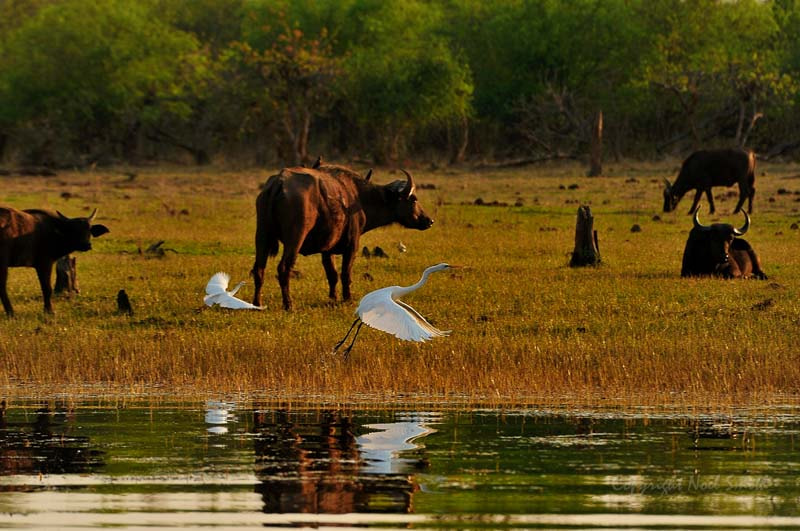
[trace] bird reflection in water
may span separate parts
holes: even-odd
[[[230,412],[234,408],[234,404],[217,401],[207,401],[206,406],[204,420],[207,426],[206,431],[211,434],[221,435],[228,433],[228,429],[227,424],[231,422],[235,421],[235,416]]]
[[[429,432],[417,424],[414,430],[405,422],[399,430],[392,424],[371,425],[376,430],[361,436],[355,436],[359,428],[346,414],[330,411],[312,415],[305,415],[280,410],[276,411],[256,411],[254,419],[255,433],[256,474],[260,481],[255,490],[262,496],[265,513],[318,513],[389,512],[402,513],[413,512],[413,495],[419,488],[411,471],[413,467],[397,457],[395,452],[417,447],[407,441]],[[379,436],[384,431],[390,435]]]

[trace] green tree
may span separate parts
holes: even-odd
[[[430,127],[444,126],[453,121],[460,123],[471,113],[472,81],[469,67],[452,49],[448,40],[439,30],[446,20],[440,4],[410,0],[389,3],[370,0],[354,3],[351,13],[352,24],[362,31],[350,34],[352,39],[345,62],[346,80],[346,95],[342,112],[360,130],[372,140],[377,158],[384,160],[397,160],[404,140]]]
[[[186,88],[182,74],[199,45],[194,38],[159,21],[146,2],[134,3],[123,0],[68,0],[43,7],[7,35],[0,50],[0,122],[27,147],[32,160],[53,164],[67,162],[62,158],[71,153],[80,153],[91,159],[106,157],[114,146],[132,142],[141,124],[152,120],[165,109],[181,114],[190,112],[181,98]]]
[[[254,131],[270,131],[275,135],[278,155],[282,161],[297,164],[307,162],[309,141],[314,121],[325,115],[335,102],[340,61],[333,53],[331,40],[325,27],[321,27],[316,34],[308,34],[298,21],[289,19],[284,11],[276,10],[276,6],[261,2],[248,7],[241,42],[232,43],[224,56],[231,74],[242,87],[248,105],[245,111],[246,120]]]
[[[775,47],[779,30],[774,18],[771,4],[754,0],[741,0],[734,2],[720,2],[716,0],[668,1],[640,5],[640,11],[654,37],[655,44],[647,60],[643,80],[678,102],[695,146],[701,144],[707,137],[716,135],[727,124],[734,123],[732,135],[736,143],[744,144],[751,129],[763,114],[764,106],[778,98],[785,97],[792,89],[791,78],[781,73],[779,57]]]
[[[514,149],[519,148],[519,142],[508,142],[508,138],[519,139],[525,150],[552,154],[585,150],[593,117],[599,109],[605,110],[607,127],[620,130],[625,118],[630,115],[637,91],[632,82],[639,68],[641,50],[646,47],[646,36],[627,0],[576,0],[569,2],[554,0],[501,0],[497,2],[447,1],[452,41],[469,60],[475,83],[474,102],[476,114],[490,137],[483,143],[496,144],[495,138],[501,138]]]

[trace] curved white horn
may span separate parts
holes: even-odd
[[[703,231],[707,231],[711,229],[711,227],[709,226],[702,225],[699,221],[699,212],[700,208],[699,207],[695,210],[694,219],[693,217],[694,227],[696,228]]]
[[[750,225],[750,219],[748,214],[743,209],[742,212],[743,213],[745,217],[745,221],[744,225],[740,228],[734,228],[734,234],[737,236],[741,236],[745,234],[748,230]]]
[[[92,223],[95,218],[97,214],[97,208],[95,208],[91,215],[88,218],[88,222],[91,223]]]
[[[405,174],[407,178],[407,182],[401,193],[407,197],[409,197],[414,193],[415,189],[415,184],[414,184],[412,175],[404,169],[401,168],[401,171]]]

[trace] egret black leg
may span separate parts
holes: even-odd
[[[363,326],[363,322],[364,321],[360,322],[358,327],[350,344],[346,350],[344,352],[344,359],[347,360],[349,356],[349,354],[356,340],[362,326]]]
[[[360,320],[360,318],[356,318],[352,324],[346,335],[345,335],[343,339],[334,346],[333,351],[336,352],[345,342],[349,336],[355,326]]]

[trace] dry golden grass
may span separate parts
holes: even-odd
[[[120,171],[62,174],[53,178],[3,178],[0,203],[21,208],[53,207],[75,217],[99,206],[99,219],[113,231],[96,242],[94,251],[77,255],[81,295],[55,301],[55,317],[43,316],[39,289],[32,269],[11,269],[8,288],[18,316],[0,320],[0,385],[8,395],[68,390],[91,393],[238,393],[280,400],[450,400],[474,403],[593,402],[706,405],[758,404],[793,401],[800,391],[800,258],[798,250],[800,194],[800,180],[798,166],[759,165],[752,229],[747,237],[761,256],[769,281],[686,280],[679,277],[681,256],[692,219],[686,215],[691,197],[683,199],[676,213],[661,214],[661,178],[674,178],[679,160],[660,164],[618,162],[607,168],[608,177],[586,179],[584,167],[563,164],[502,171],[415,171],[417,182],[436,185],[417,194],[437,224],[425,233],[394,226],[365,234],[362,245],[384,247],[390,259],[356,259],[353,302],[330,306],[319,256],[301,257],[297,266],[303,277],[292,282],[295,311],[284,313],[274,272],[277,261],[268,263],[265,312],[235,312],[202,307],[203,287],[214,271],[226,270],[234,281],[246,279],[253,260],[254,198],[268,171],[237,172],[175,168],[141,169],[132,181]],[[357,299],[369,290],[393,284],[411,285],[426,266],[443,261],[470,266],[454,274],[439,273],[407,301],[440,328],[453,330],[452,336],[424,344],[405,343],[365,326],[347,363],[330,351],[351,324]],[[591,204],[604,264],[600,268],[572,270],[567,265],[573,244],[576,211],[579,204]],[[717,216],[709,216],[704,198],[701,220],[742,224],[741,216],[731,216],[736,197],[724,197],[731,189],[716,189]],[[117,290],[127,290],[136,312],[133,317],[115,314]],[[136,252],[161,239],[171,251],[162,258],[148,258]],[[399,177],[379,169],[373,179],[383,183]],[[473,206],[477,197],[511,206]],[[247,300],[253,295],[251,282],[239,294]],[[404,255],[395,248],[400,239],[409,247]],[[634,222],[643,230],[631,233]]]

